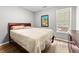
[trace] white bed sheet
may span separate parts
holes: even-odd
[[[23,29],[15,30],[10,30],[10,34],[11,38],[25,49],[30,52],[33,53],[41,53],[41,51],[45,49],[46,45],[50,44],[50,40],[53,36],[54,34],[53,30],[49,29],[39,28],[31,28],[27,29]]]

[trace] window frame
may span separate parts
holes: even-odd
[[[58,26],[57,28],[58,25],[57,22],[57,18],[56,21],[56,32],[68,33],[69,30],[71,30],[71,24],[72,12],[72,8],[69,8],[69,13],[70,11],[69,15],[69,19],[70,17],[69,22],[69,26],[67,31],[63,31],[57,30]],[[56,10],[56,14],[57,14],[57,11],[64,10],[68,8],[65,8],[63,9]],[[56,16],[57,16],[58,15],[56,15]]]

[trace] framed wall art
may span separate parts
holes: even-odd
[[[44,27],[48,27],[49,25],[49,16],[47,15],[42,15],[41,18],[41,26]]]

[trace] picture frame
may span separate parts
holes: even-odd
[[[47,15],[42,15],[41,18],[41,27],[48,27],[49,25],[49,16]]]

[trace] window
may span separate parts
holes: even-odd
[[[61,31],[66,32],[68,31],[70,27],[70,22],[71,16],[70,12],[71,14],[71,8],[66,8],[64,9],[56,10],[56,25],[57,31]]]

